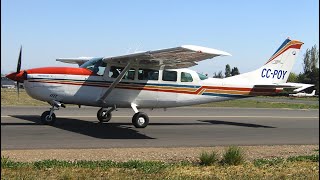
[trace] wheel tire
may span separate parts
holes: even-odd
[[[110,113],[108,113],[107,112],[107,110],[103,110],[102,107],[97,113],[97,118],[101,123],[103,122],[107,122],[111,120],[112,116],[112,114]],[[104,113],[107,113],[106,116]]]
[[[50,111],[46,111],[42,113],[41,118],[41,122],[44,124],[49,125],[53,125],[56,119],[56,117],[54,113],[52,113],[51,117],[49,117],[50,113]]]
[[[146,113],[140,112],[136,113],[135,113],[132,119],[132,124],[137,128],[145,128],[149,123],[149,118]]]

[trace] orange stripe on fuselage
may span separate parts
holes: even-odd
[[[263,95],[276,93],[281,91],[280,89],[276,89],[256,88],[251,88],[229,87],[207,86],[203,86],[197,89],[187,88],[180,88],[156,86],[151,86],[137,85],[137,86],[133,84],[128,85],[124,84],[119,84],[115,87],[118,88],[122,89],[141,90],[154,91],[163,92],[180,93],[189,94],[200,95],[204,93],[213,93],[241,95]],[[28,80],[31,82],[45,83],[62,84],[76,85],[85,86],[106,87],[110,87],[110,83],[104,83],[106,84],[91,82],[74,82],[66,80],[61,81],[51,80],[44,80],[46,81],[40,80]]]
[[[95,76],[95,74],[91,71],[85,68],[66,67],[65,67],[44,67],[40,68],[35,68],[26,70],[27,74],[58,74],[75,75],[84,75]]]

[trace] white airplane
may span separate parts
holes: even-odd
[[[54,111],[67,104],[71,104],[101,107],[96,116],[100,122],[108,122],[112,117],[111,112],[118,108],[132,108],[135,113],[132,119],[133,125],[137,128],[145,128],[149,122],[149,118],[146,113],[141,112],[137,109],[146,108],[163,108],[184,106],[242,98],[260,95],[268,95],[278,93],[284,88],[299,88],[286,83],[294,62],[303,43],[296,40],[286,39],[283,43],[263,66],[254,71],[222,79],[210,78],[186,68],[194,66],[197,62],[219,56],[230,56],[229,53],[211,48],[189,45],[165,49],[135,53],[121,56],[91,58],[87,57],[73,58],[61,58],[56,61],[77,64],[81,67],[47,67],[37,68],[20,71],[21,65],[21,48],[16,73],[8,74],[7,77],[20,83],[24,83],[25,91],[34,99],[48,102],[51,106],[50,110],[44,112],[41,116],[41,121],[45,124],[52,125],[56,119]]]
[[[316,90],[313,90],[312,93],[309,94],[304,92],[304,91],[297,93],[293,94],[289,94],[289,96],[296,97],[315,97],[318,95],[315,95]]]

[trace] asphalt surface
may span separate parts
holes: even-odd
[[[1,149],[52,149],[63,148],[104,148],[127,147],[183,147],[233,145],[265,145],[298,144],[319,144],[319,110],[300,110],[280,109],[206,108],[191,107],[185,108],[160,109],[152,110],[141,110],[150,116],[150,125],[144,129],[136,129],[131,123],[131,118],[134,112],[130,109],[119,109],[119,111],[114,111],[112,120],[108,123],[101,124],[97,122],[96,115],[98,108],[86,107],[80,109],[76,107],[69,107],[55,112],[57,116],[57,120],[54,126],[41,125],[40,120],[40,116],[42,112],[48,110],[48,107],[1,107]]]

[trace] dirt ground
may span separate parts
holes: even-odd
[[[26,162],[36,161],[48,159],[52,159],[73,161],[78,160],[101,160],[124,161],[132,160],[155,161],[172,162],[187,161],[194,162],[198,161],[199,155],[205,151],[209,152],[214,150],[220,157],[228,147],[219,146],[214,147],[186,147],[164,148],[121,148],[99,149],[51,149],[29,150],[1,150],[1,157],[8,157],[13,160],[17,161]],[[270,146],[240,146],[240,147],[245,155],[246,160],[252,160],[262,158],[270,158],[281,157],[285,158],[290,156],[309,155],[319,153],[319,145],[274,145]]]

